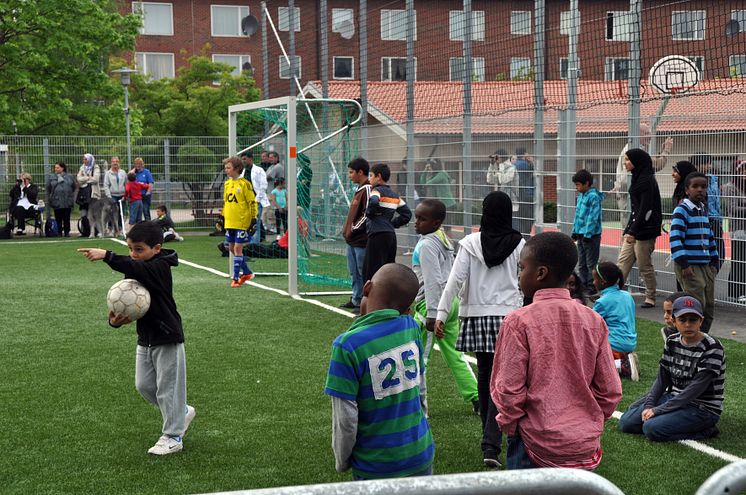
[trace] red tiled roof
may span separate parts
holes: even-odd
[[[657,131],[665,132],[731,130],[746,128],[746,79],[700,81],[695,93],[674,96],[670,98]],[[472,134],[533,134],[533,81],[498,81],[472,83]],[[627,131],[627,81],[578,81],[577,110],[577,133],[621,133]],[[460,82],[416,81],[414,85],[415,111],[415,133],[420,134],[461,134],[463,127],[463,86]],[[406,82],[368,82],[368,97],[370,110],[376,112],[388,124],[404,126],[406,121]],[[557,133],[558,110],[566,106],[567,81],[547,81],[544,88],[545,112],[545,133]],[[329,98],[360,99],[359,81],[329,81]],[[649,118],[656,114],[663,100],[646,82],[641,88],[641,116]],[[311,81],[306,88],[306,93],[321,94],[319,81]]]

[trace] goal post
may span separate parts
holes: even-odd
[[[341,234],[343,220],[346,215],[352,193],[345,166],[358,153],[357,125],[361,119],[362,110],[358,101],[339,99],[311,99],[289,96],[229,106],[229,152],[231,156],[247,151],[276,151],[284,167],[287,196],[287,225],[288,241],[287,260],[288,292],[292,295],[310,294],[319,295],[349,293],[351,284],[346,268],[345,244]],[[268,194],[274,185],[268,184]]]

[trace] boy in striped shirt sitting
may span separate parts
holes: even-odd
[[[708,333],[714,317],[714,294],[715,278],[720,265],[716,243],[710,225],[706,206],[708,179],[704,174],[696,172],[688,175],[685,180],[685,191],[687,198],[674,209],[670,233],[670,246],[672,259],[675,263],[675,273],[682,290],[694,296],[704,304],[704,320],[701,329],[704,333]]]
[[[668,337],[660,364],[658,375],[648,394],[632,404],[620,419],[619,430],[625,433],[642,433],[651,441],[676,441],[686,439],[698,440],[715,436],[719,433],[716,425],[722,412],[726,366],[724,351],[719,341],[700,330],[704,320],[701,302],[692,296],[682,296],[674,302],[672,311],[678,333]]]
[[[324,393],[332,397],[332,445],[335,456],[337,471],[342,472],[352,468],[354,480],[431,475],[434,455],[433,437],[422,407],[425,391],[422,379],[424,370],[424,355],[418,324],[407,313],[418,291],[419,283],[413,271],[401,264],[392,263],[382,266],[372,279],[365,282],[359,317],[348,330],[335,339]]]

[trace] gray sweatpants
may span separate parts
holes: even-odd
[[[159,407],[163,418],[162,433],[169,436],[182,436],[185,432],[186,398],[186,364],[184,347],[183,343],[149,347],[137,345],[136,356],[136,363],[135,384],[138,391],[146,400]]]

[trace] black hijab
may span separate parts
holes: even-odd
[[[482,214],[480,225],[482,253],[487,267],[491,268],[500,264],[511,255],[522,239],[521,233],[512,228],[512,204],[508,195],[500,190],[488,194],[483,201]]]
[[[687,176],[691,173],[696,171],[695,166],[689,161],[683,160],[676,163],[675,168],[680,177],[680,181],[676,185],[672,196],[673,202],[673,206],[675,207],[686,197],[685,188],[685,181]]]
[[[627,157],[634,166],[633,170],[631,171],[632,175],[631,183],[629,189],[630,194],[634,193],[639,186],[638,184],[642,178],[649,176],[653,176],[654,172],[650,155],[644,150],[638,148],[634,148],[629,150],[625,153]]]

